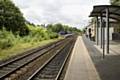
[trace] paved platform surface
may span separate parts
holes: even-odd
[[[85,44],[88,51],[89,51],[89,55],[90,55],[92,60],[94,64],[98,74],[99,74],[101,80],[120,80],[120,43],[118,42],[111,42],[110,47],[110,53],[105,55],[105,57],[103,60],[102,56],[102,52],[100,46],[96,46],[94,42],[91,41],[85,37],[83,37],[83,40]]]
[[[93,62],[92,59],[91,59],[88,51],[87,48],[86,48],[84,43],[82,37],[79,36],[76,42],[71,56],[70,62],[68,66],[68,67],[64,80],[100,80],[100,78],[97,72]]]

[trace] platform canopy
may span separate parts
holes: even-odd
[[[91,12],[89,17],[96,17],[96,42],[98,46],[99,40],[99,32],[98,28],[100,25],[100,32],[101,38],[100,36],[101,40],[100,39],[101,43],[100,41],[101,48],[103,49],[103,59],[105,55],[105,50],[109,55],[109,36],[110,36],[109,32],[110,24],[110,20],[112,19],[118,22],[120,22],[120,6],[110,5],[97,5],[93,6],[93,8],[92,12]],[[103,27],[104,22],[102,21],[105,21],[105,25]],[[105,34],[107,38],[105,41]],[[105,26],[106,28],[106,35],[105,32]],[[105,45],[106,43],[106,47],[105,49]],[[99,21],[100,24],[98,24]]]
[[[106,9],[110,10],[109,11],[109,19],[113,19],[119,21],[120,21],[120,6],[110,5],[95,5],[93,8],[92,12],[91,12],[89,17],[98,17],[103,16],[101,17],[106,17]]]

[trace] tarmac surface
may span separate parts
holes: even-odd
[[[103,60],[102,53],[102,48],[101,50],[100,46],[96,46],[94,42],[91,41],[84,36],[83,35],[83,39],[88,51],[89,51],[89,55],[90,55],[92,60],[99,75],[101,80],[120,80],[120,42],[118,42],[110,41],[110,52],[109,54],[105,54],[105,58]]]

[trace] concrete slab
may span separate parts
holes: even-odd
[[[78,37],[73,50],[69,65],[68,66],[68,67],[64,80],[101,80],[92,61],[86,48],[81,36]]]

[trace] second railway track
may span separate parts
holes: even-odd
[[[41,67],[27,80],[59,80],[60,75],[68,58],[70,54],[76,40],[74,39],[72,39],[68,44],[64,46],[64,48],[55,55],[54,55]]]

